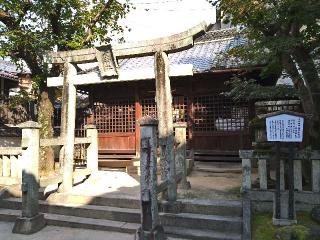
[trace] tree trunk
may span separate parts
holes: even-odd
[[[41,125],[40,134],[40,138],[44,139],[47,138],[52,138],[53,136],[53,128],[52,124],[53,110],[53,105],[51,102],[47,91],[43,91],[41,94],[39,103],[38,114],[38,121]],[[40,159],[39,168],[40,176],[47,176],[53,173],[54,171],[54,152],[52,148],[53,147],[41,147],[40,150]]]
[[[312,100],[312,116],[311,120],[312,124],[312,128],[310,136],[310,140],[311,146],[315,149],[320,150],[320,127],[319,129],[320,123],[320,78],[313,59],[310,55],[307,50],[302,47],[297,47],[294,51],[294,55],[295,59],[298,64],[301,71],[307,87],[309,91],[310,97]]]
[[[312,85],[313,88],[305,84],[304,80],[301,76],[295,63],[298,60],[293,61],[292,57],[287,54],[282,54],[282,62],[285,69],[292,79],[294,84],[295,88],[299,90],[301,100],[303,109],[305,114],[314,116],[310,119],[306,119],[306,127],[308,139],[306,139],[306,143],[311,146],[315,149],[319,149],[319,138],[320,134],[319,121],[319,108],[317,104],[314,100],[312,93],[314,86]],[[302,69],[299,64],[299,66],[302,72],[306,71],[306,69]],[[302,73],[304,77],[306,73]]]

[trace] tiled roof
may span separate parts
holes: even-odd
[[[9,61],[4,60],[0,60],[0,77],[3,77],[8,79],[17,80],[18,78],[18,74],[22,73],[21,72],[15,64]],[[24,73],[30,73],[30,71],[31,70],[27,70],[29,69],[21,71]]]
[[[195,43],[193,47],[189,49],[175,53],[169,54],[170,65],[187,64],[193,64],[193,71],[198,73],[211,71],[217,69],[236,68],[240,67],[241,64],[235,59],[226,58],[224,54],[230,49],[236,46],[246,43],[246,39],[240,36],[237,36],[235,29],[227,29],[223,30],[219,30],[209,31],[195,40]],[[148,68],[152,68],[154,64],[154,56],[146,56],[144,57],[139,57],[124,59],[119,61],[120,70],[131,70]]]

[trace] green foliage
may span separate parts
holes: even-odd
[[[275,234],[276,239],[279,240],[293,240],[291,239],[298,240],[308,240],[309,238],[309,230],[308,228],[304,226],[298,225],[297,226],[293,225],[294,226],[289,226],[283,227],[277,230]]]
[[[319,236],[317,237],[311,234],[311,229],[320,227],[318,224],[311,220],[309,213],[301,212],[297,214],[298,223],[299,224],[285,227],[277,227],[272,224],[272,214],[259,213],[253,214],[252,229],[252,240],[274,240],[276,239],[281,240],[291,239],[296,240],[319,240]]]
[[[315,54],[319,51],[320,29],[319,21],[320,3],[318,0],[280,0],[276,1],[272,0],[259,1],[249,0],[221,0],[219,7],[225,15],[227,20],[231,21],[233,25],[243,26],[249,39],[249,44],[233,51],[240,54],[244,57],[249,57],[252,61],[252,58],[260,60],[267,60],[269,65],[273,65],[273,69],[281,70],[281,64],[275,64],[280,62],[279,53],[285,52],[290,53],[297,47],[303,45]]]
[[[47,52],[55,50],[69,50],[92,46],[95,43],[108,43],[112,37],[116,34],[123,31],[123,28],[118,24],[118,20],[124,17],[130,9],[131,5],[128,0],[122,1],[111,0],[107,1],[103,0],[54,0],[50,1],[36,0],[32,1],[18,0],[13,0],[9,1],[1,1],[0,6],[0,56],[5,57],[10,56],[14,61],[25,60],[33,75],[35,83],[41,88],[45,86],[45,80],[48,74],[48,67],[43,59]]]
[[[299,98],[299,92],[291,86],[287,85],[265,86],[258,84],[256,80],[252,79],[247,80],[235,77],[226,83],[226,84],[230,86],[231,90],[225,94],[231,97],[236,101],[241,99],[252,100],[268,100],[286,98]]]
[[[21,89],[16,95],[12,96],[10,96],[8,103],[8,105],[9,109],[13,109],[17,106],[20,105],[25,106],[28,102],[33,101],[33,99],[25,90]]]

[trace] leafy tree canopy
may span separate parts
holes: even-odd
[[[118,24],[118,20],[124,17],[131,7],[129,0],[120,1],[112,0],[41,0],[12,0],[8,1],[1,1],[0,6],[0,56],[5,57],[9,56],[15,61],[23,59],[26,62],[40,88],[45,88],[45,81],[48,71],[44,58],[47,52],[55,50],[61,51],[65,50],[78,49],[90,46],[95,42],[108,43],[114,34],[121,32],[124,29]]]
[[[313,115],[310,125],[310,131],[311,141],[320,150],[320,130],[318,126],[320,125],[320,79],[319,75],[320,31],[320,0],[219,0],[213,1],[209,1],[217,5],[222,14],[224,21],[230,21],[233,25],[238,26],[248,39],[248,44],[232,49],[230,53],[245,60],[254,63],[260,62],[265,64],[263,74],[276,73],[280,75],[284,70],[292,78],[295,88],[298,89],[299,93],[305,113]]]

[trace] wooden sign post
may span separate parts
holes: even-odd
[[[302,142],[303,138],[304,115],[299,113],[288,111],[279,111],[274,113],[258,116],[266,119],[266,123],[267,141],[275,143],[276,165],[276,189],[274,197],[273,225],[289,225],[297,223],[296,218],[294,191],[294,173],[293,166],[294,152],[296,143]],[[286,143],[288,150],[288,191],[285,190],[284,171],[284,162],[281,156],[281,146]]]

